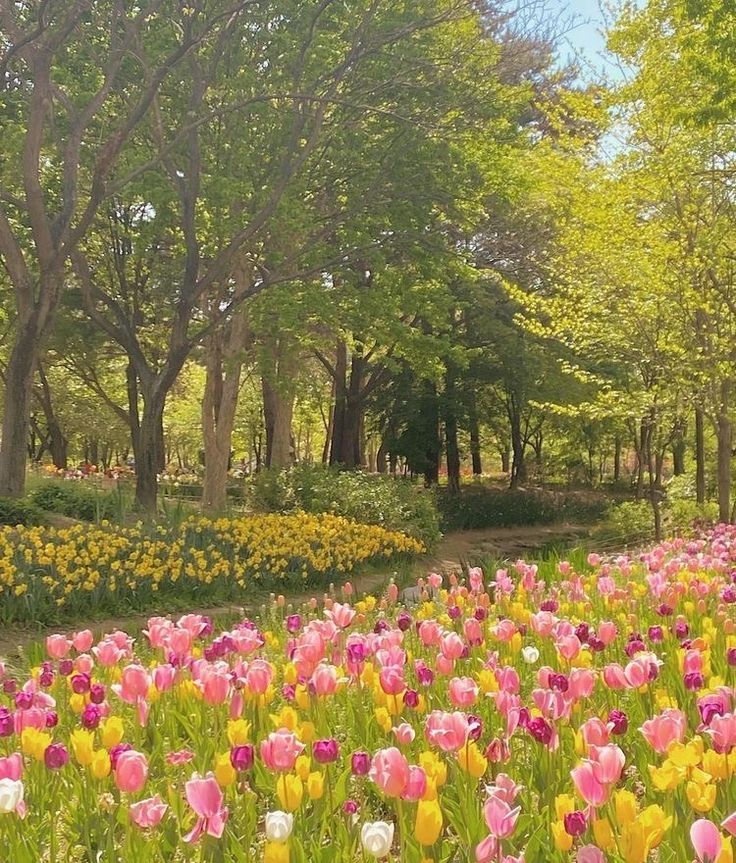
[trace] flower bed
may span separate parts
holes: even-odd
[[[61,615],[81,616],[90,612],[117,613],[126,608],[145,608],[167,596],[175,596],[179,601],[188,598],[199,603],[245,599],[257,584],[266,589],[280,589],[286,584],[327,583],[350,574],[357,565],[391,560],[397,555],[421,552],[420,543],[400,533],[360,524],[336,516],[295,514],[286,516],[269,515],[211,520],[201,517],[187,519],[180,527],[148,529],[141,524],[127,529],[105,523],[98,527],[77,525],[67,529],[36,527],[0,529],[0,619],[6,622],[55,620]]]
[[[584,573],[563,562],[553,584],[543,583],[535,566],[522,563],[490,575],[471,569],[466,582],[429,575],[418,606],[402,608],[395,584],[384,598],[351,602],[351,587],[319,609],[315,600],[297,614],[278,597],[260,621],[243,620],[216,634],[206,617],[154,618],[137,641],[121,630],[97,638],[89,631],[50,636],[27,665],[4,673],[0,728],[0,848],[12,863],[72,861],[264,861],[268,863],[365,860],[584,863],[729,863],[736,824],[736,624],[734,620],[736,529],[721,527],[700,540],[665,543],[636,559],[601,560],[592,554]],[[227,524],[189,527],[207,538],[225,532],[235,546],[252,540]]]

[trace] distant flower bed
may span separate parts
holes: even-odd
[[[278,597],[259,620],[242,619],[220,632],[201,614],[152,618],[140,639],[118,630],[96,638],[90,630],[50,635],[13,674],[0,663],[0,853],[4,861],[196,863],[348,863],[384,860],[401,863],[733,863],[731,835],[736,834],[736,583],[736,527],[722,527],[700,540],[664,543],[638,558],[591,556],[579,571],[563,560],[549,583],[524,561],[492,574],[471,568],[465,581],[433,574],[419,584],[419,604],[405,608],[393,583],[383,597],[353,601],[349,584],[320,609],[316,599],[297,612]],[[200,576],[217,578],[208,546],[261,550],[272,563],[319,537],[314,568],[335,565],[325,540],[343,560],[356,558],[355,542],[368,554],[390,551],[399,540],[377,534],[357,540],[344,520],[300,518],[190,523],[182,532],[180,555],[193,534],[203,540],[190,562]],[[102,531],[90,540],[89,555],[123,560]],[[150,546],[127,572],[159,558]]]
[[[286,584],[324,583],[347,576],[359,564],[391,560],[394,556],[421,552],[420,543],[400,533],[327,515],[317,516],[296,513],[288,516],[270,515],[210,520],[202,517],[188,518],[180,527],[148,529],[140,525],[124,528],[104,523],[98,527],[77,525],[64,530],[45,527],[3,528],[0,532],[0,621],[51,621],[63,615],[146,607],[160,596],[172,595],[202,602],[244,598],[253,585],[275,590]]]

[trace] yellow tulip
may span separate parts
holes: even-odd
[[[219,755],[216,760],[214,775],[219,785],[224,788],[234,784],[237,778],[237,773],[231,763],[229,751]]]
[[[559,851],[566,852],[572,848],[573,842],[573,837],[565,831],[564,821],[554,821],[551,826],[554,844]]]
[[[436,800],[420,800],[418,803],[415,824],[415,837],[421,846],[432,846],[437,840],[442,830],[443,824],[442,812],[438,803]]]
[[[70,745],[75,758],[80,765],[85,766],[89,766],[92,762],[94,747],[93,745],[94,739],[93,733],[84,729],[77,729],[70,735]]]
[[[297,810],[301,804],[304,790],[302,781],[297,775],[291,774],[283,774],[277,779],[276,789],[279,800],[284,810],[288,812],[293,812]]]
[[[324,774],[321,772],[310,772],[306,781],[308,794],[311,800],[317,800],[321,799],[324,793]]]
[[[484,775],[488,767],[487,759],[483,755],[475,742],[472,742],[460,748],[458,752],[458,762],[463,770],[474,778],[478,779]]]
[[[92,760],[90,766],[90,770],[93,776],[97,779],[104,779],[111,773],[111,760],[109,754],[105,748],[94,752],[92,756]]]
[[[244,745],[248,742],[250,734],[250,723],[244,719],[241,718],[228,721],[227,728],[227,737],[229,742],[232,747]]]
[[[289,848],[287,843],[283,842],[278,842],[266,841],[264,848],[264,863],[289,863]]]
[[[101,728],[101,738],[102,744],[106,749],[110,749],[118,744],[122,741],[124,734],[124,725],[122,719],[116,716],[111,716],[105,720]]]

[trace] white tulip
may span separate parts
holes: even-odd
[[[394,833],[394,824],[382,821],[368,822],[364,824],[361,830],[361,842],[364,850],[368,853],[377,858],[385,857],[389,854],[393,843]]]
[[[265,821],[265,827],[266,837],[269,841],[284,842],[290,837],[293,829],[293,815],[279,810],[267,813]]]
[[[6,814],[14,812],[23,801],[24,793],[24,786],[22,780],[13,780],[8,778],[0,779],[0,814]]]
[[[527,664],[533,664],[537,662],[539,658],[540,654],[538,649],[532,645],[528,645],[522,649],[522,656],[524,660]]]

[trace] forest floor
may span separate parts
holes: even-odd
[[[458,572],[469,565],[522,558],[531,559],[547,547],[571,547],[585,539],[589,532],[589,526],[571,525],[551,525],[513,528],[492,528],[450,533],[445,535],[432,554],[417,558],[402,576],[402,581],[407,586],[420,576],[436,570],[445,573]],[[90,627],[97,635],[123,628],[131,634],[141,632],[151,615],[172,613],[170,609],[151,609],[144,614],[134,612],[114,617],[107,617],[84,621],[71,621],[57,626],[43,625],[5,626],[0,629],[0,658],[16,656],[30,644],[61,628],[67,631]],[[187,608],[187,612],[207,614],[216,620],[231,621],[240,615],[257,612],[262,604],[269,601],[269,593],[260,593],[248,603]],[[393,572],[377,569],[355,575],[351,580],[357,595],[374,594],[382,590]],[[286,598],[288,604],[298,607],[319,593],[317,589],[287,593]],[[415,591],[408,586],[404,596],[410,601],[415,600]]]

